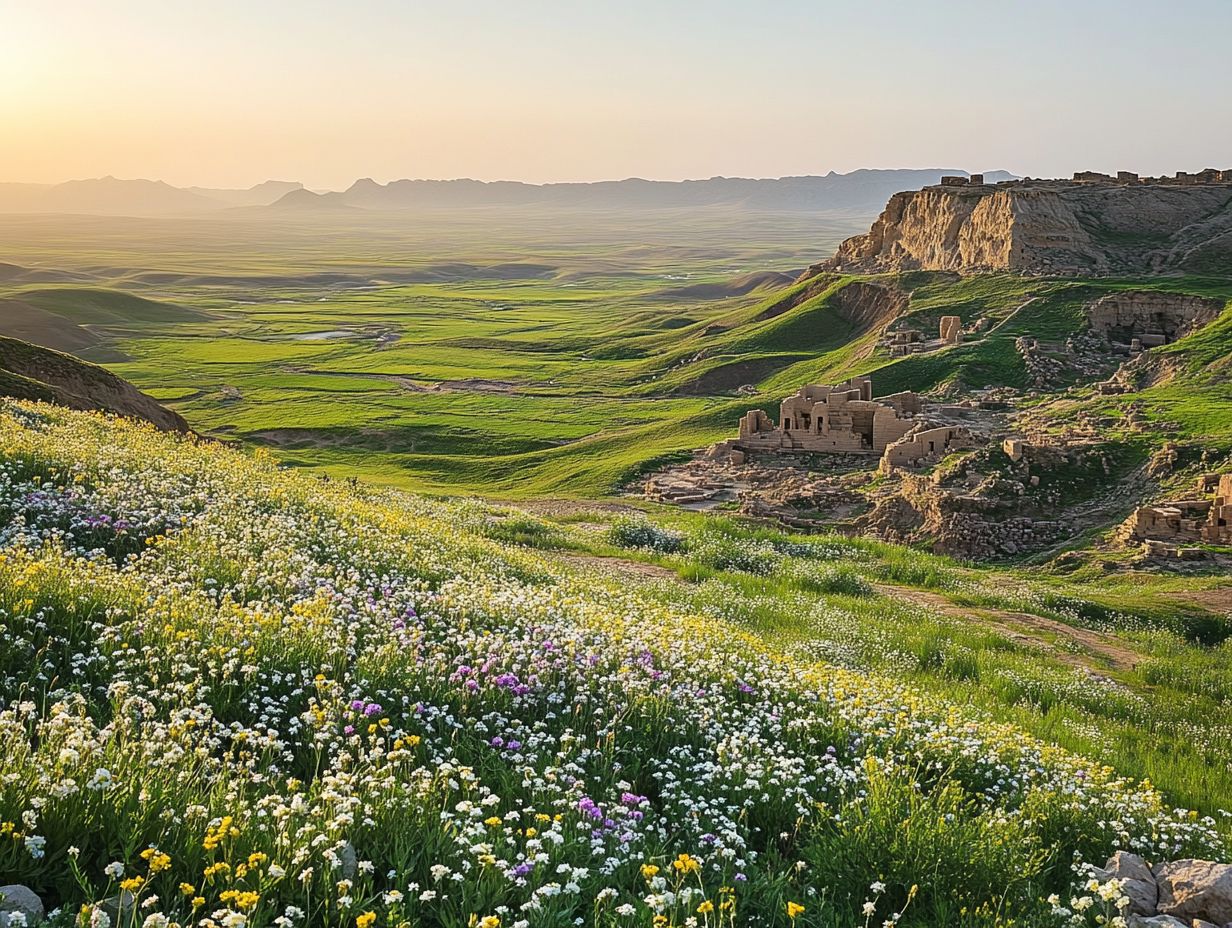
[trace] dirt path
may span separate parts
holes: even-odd
[[[1215,613],[1225,613],[1232,616],[1232,586],[1212,589],[1192,591],[1176,591],[1164,594],[1167,598],[1190,604],[1196,605]]]
[[[657,579],[680,580],[679,575],[673,570],[661,566],[615,557],[605,557],[593,555],[556,553],[554,559],[569,566],[587,570],[611,571],[644,580]]]
[[[885,584],[875,584],[876,590],[885,596],[917,604],[950,617],[977,621],[1003,630],[1013,639],[1040,644],[1052,651],[1061,662],[1097,671],[1103,669],[1081,655],[1057,649],[1047,635],[1072,640],[1116,670],[1130,670],[1142,659],[1140,655],[1115,636],[1071,625],[1029,613],[958,605],[938,593]]]

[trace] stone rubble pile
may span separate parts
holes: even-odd
[[[1094,877],[1102,882],[1114,879],[1120,881],[1122,894],[1128,899],[1126,914],[1127,928],[1228,928],[1232,923],[1232,865],[1196,859],[1183,859],[1149,865],[1141,856],[1119,850],[1108,861],[1104,868],[1095,872]]]

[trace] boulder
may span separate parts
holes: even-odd
[[[1149,917],[1131,915],[1126,920],[1126,928],[1192,928],[1189,924],[1177,918],[1167,915],[1160,915]]]
[[[1155,877],[1147,863],[1141,856],[1124,851],[1117,851],[1107,862],[1104,869],[1095,875],[1102,881],[1113,879],[1122,880],[1122,891],[1129,900],[1128,914],[1151,916],[1157,912],[1158,890]]]
[[[0,885],[0,927],[7,928],[11,922],[10,916],[15,913],[19,913],[23,916],[27,925],[33,925],[44,919],[45,911],[40,897],[26,886],[18,884]]]
[[[344,879],[353,880],[357,874],[358,862],[356,851],[351,842],[347,841],[339,851],[338,855],[341,861],[341,872]]]
[[[1157,865],[1153,870],[1158,888],[1158,910],[1161,914],[1175,916],[1185,920],[1202,919],[1222,925],[1232,921],[1232,865],[1194,859],[1183,859]]]

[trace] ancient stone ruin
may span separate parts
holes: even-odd
[[[1158,557],[1185,557],[1188,553],[1180,546],[1190,544],[1232,545],[1232,472],[1223,475],[1207,474],[1199,478],[1196,498],[1171,501],[1144,506],[1137,509],[1125,523],[1124,530],[1129,538],[1143,543],[1145,554]]]
[[[941,316],[938,337],[929,340],[920,329],[908,327],[887,331],[879,341],[878,346],[888,350],[892,357],[900,357],[912,354],[932,352],[943,348],[963,344],[963,325],[960,317],[952,315]]]
[[[1128,346],[1131,351],[1154,347],[1174,341],[1215,320],[1223,310],[1225,304],[1222,300],[1192,295],[1149,290],[1111,293],[1088,304],[1085,308],[1092,331],[1110,341]]]
[[[714,452],[739,455],[741,460],[750,453],[789,454],[841,453],[879,455],[882,469],[912,464],[929,457],[938,457],[966,435],[962,425],[924,416],[924,400],[915,392],[905,391],[873,399],[871,378],[858,376],[837,386],[807,385],[782,401],[777,422],[760,409],[753,409],[740,419],[738,438],[715,447]]]
[[[944,345],[954,345],[961,344],[963,335],[961,317],[952,315],[941,316],[940,325],[940,339]]]

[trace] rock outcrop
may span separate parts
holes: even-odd
[[[1121,891],[1128,900],[1128,912],[1133,915],[1152,916],[1158,911],[1158,887],[1155,875],[1142,857],[1125,851],[1117,851],[1108,861],[1104,869],[1096,875],[1100,880],[1116,879],[1121,881]]]
[[[1140,856],[1124,851],[1117,851],[1102,868],[1093,870],[1092,877],[1100,883],[1114,886],[1121,896],[1120,911],[1128,928],[1170,928],[1178,926],[1199,928],[1225,926],[1232,922],[1232,865],[1197,859],[1183,859],[1157,862],[1152,866]]]
[[[1154,273],[1181,270],[1201,270],[1232,260],[1232,182],[1201,185],[1082,183],[1063,181],[1029,181],[987,185],[937,186],[895,194],[868,233],[845,240],[834,257],[815,270],[866,273],[913,270],[1004,271],[1033,274],[1103,275],[1123,272]]]
[[[1232,865],[1201,860],[1186,859],[1156,865],[1153,869],[1159,892],[1158,910],[1160,914],[1187,919],[1202,919],[1222,925],[1232,921]]]
[[[1128,342],[1137,337],[1144,346],[1173,341],[1215,320],[1226,307],[1225,300],[1194,295],[1150,290],[1132,290],[1108,294],[1088,304],[1085,309],[1092,331],[1103,336]]]

